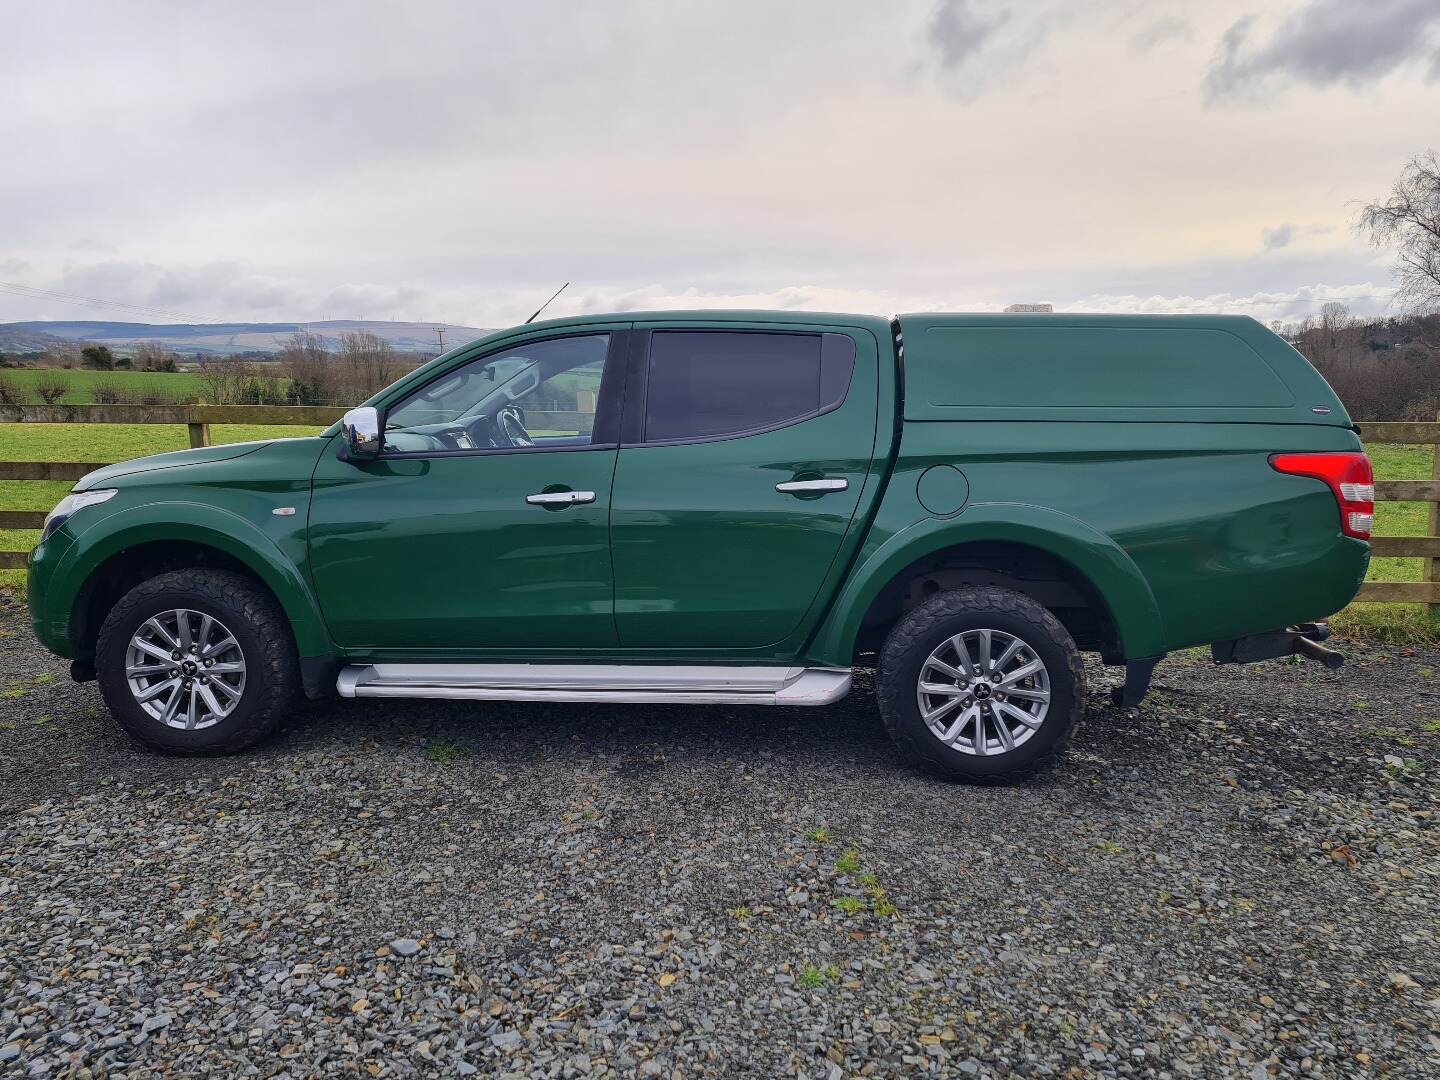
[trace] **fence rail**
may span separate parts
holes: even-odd
[[[1364,583],[1355,599],[1366,602],[1402,602],[1427,604],[1433,617],[1440,617],[1440,422],[1379,422],[1358,424],[1362,440],[1374,444],[1424,444],[1432,446],[1432,480],[1378,481],[1376,485],[1376,500],[1429,502],[1428,535],[1415,537],[1374,536],[1371,549],[1376,556],[1424,559],[1421,582],[1372,581]],[[210,446],[209,424],[236,424],[322,427],[340,419],[344,409],[308,406],[122,405],[0,405],[0,423],[185,424],[192,447]],[[74,481],[106,463],[0,462],[0,480]],[[0,528],[39,529],[46,514],[38,511],[0,511]],[[24,568],[28,552],[0,549],[0,569]]]

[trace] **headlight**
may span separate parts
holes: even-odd
[[[40,542],[44,542],[73,515],[86,507],[107,501],[117,493],[117,489],[101,489],[92,491],[76,492],[67,495],[59,502],[45,519]]]

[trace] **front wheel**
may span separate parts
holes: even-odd
[[[132,737],[152,748],[176,754],[224,754],[247,748],[274,732],[295,701],[299,684],[298,660],[289,625],[274,599],[251,579],[228,570],[188,569],[161,574],[136,586],[117,603],[103,623],[96,647],[96,679],[111,714]]]
[[[953,778],[983,783],[1003,783],[1021,780],[1053,764],[1066,747],[1085,705],[1084,678],[1080,656],[1068,631],[1049,611],[1022,593],[987,586],[940,593],[906,614],[891,631],[880,653],[877,694],[883,722],[898,747],[911,761]]]

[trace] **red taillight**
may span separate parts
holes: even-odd
[[[1270,457],[1270,464],[1279,472],[1320,479],[1330,487],[1339,505],[1341,529],[1345,535],[1365,540],[1369,540],[1373,527],[1374,503],[1373,470],[1368,456],[1362,452],[1276,453]]]

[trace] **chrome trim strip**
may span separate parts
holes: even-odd
[[[852,683],[850,669],[763,666],[561,665],[521,664],[380,664],[347,666],[338,674],[337,691],[344,697],[434,698],[438,699],[650,703],[824,705],[846,696]]]
[[[848,480],[844,478],[828,478],[822,479],[776,483],[775,488],[777,492],[786,493],[801,493],[812,492],[819,493],[844,491],[848,489]]]

